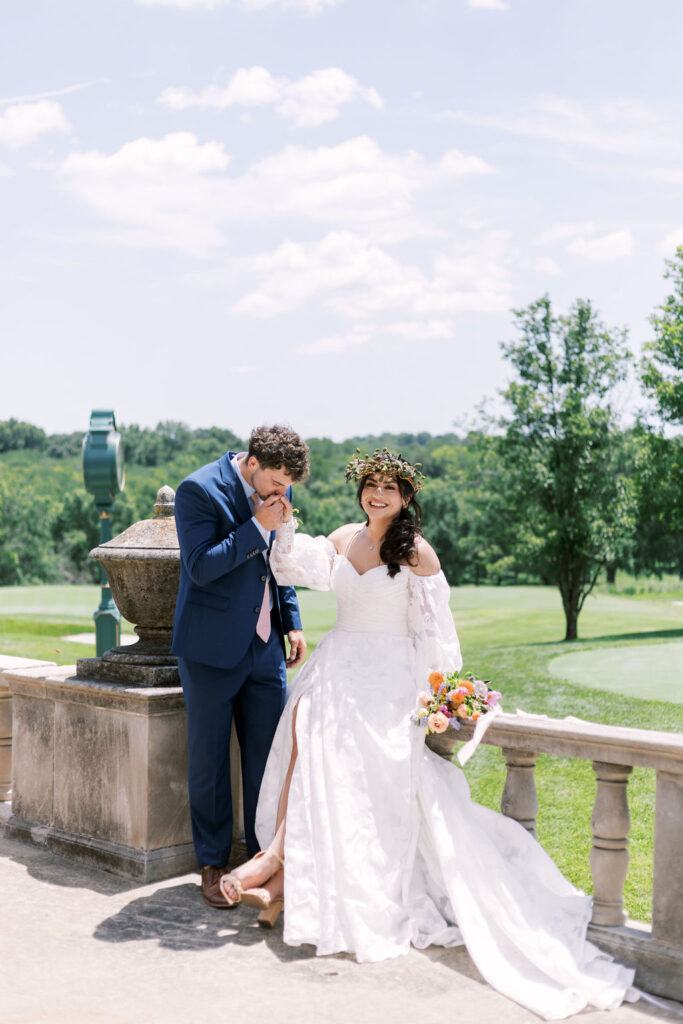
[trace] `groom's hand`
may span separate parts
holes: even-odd
[[[300,630],[292,630],[287,633],[290,646],[290,652],[289,656],[286,660],[286,665],[289,669],[295,667],[303,662],[307,647],[303,632]]]
[[[268,531],[276,530],[284,522],[284,511],[281,496],[277,495],[272,495],[265,499],[256,512],[255,517],[264,529]]]

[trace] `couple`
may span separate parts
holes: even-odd
[[[430,670],[449,671],[462,665],[449,604],[449,589],[434,551],[420,534],[419,472],[402,458],[384,451],[350,460],[346,476],[356,482],[363,521],[340,527],[327,538],[295,534],[289,485],[307,476],[306,445],[288,428],[260,428],[252,433],[248,453],[227,455],[189,477],[177,490],[176,508],[182,563],[174,639],[187,704],[190,748],[190,803],[204,896],[213,906],[256,905],[263,925],[273,925],[286,897],[283,940],[292,945],[312,944],[320,955],[348,951],[360,961],[377,961],[407,952],[409,946],[465,944],[480,972],[493,987],[548,1020],[571,1016],[589,1004],[606,1010],[634,997],[633,972],[612,961],[584,939],[591,912],[590,898],[574,889],[523,826],[472,802],[463,772],[426,749],[423,732],[410,721]],[[335,626],[294,679],[285,704],[285,664],[299,664],[305,649],[293,586],[333,590],[339,604]],[[232,829],[227,747],[233,713],[240,742],[244,781],[245,828],[250,860],[229,874],[227,867]],[[285,663],[283,635],[289,636],[290,654]]]

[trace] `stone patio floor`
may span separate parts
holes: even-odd
[[[495,992],[481,979],[464,949],[411,951],[407,956],[378,964],[360,965],[346,955],[315,958],[312,947],[290,948],[283,944],[280,923],[271,933],[257,927],[255,912],[242,907],[227,911],[214,911],[202,901],[196,873],[142,886],[97,869],[78,866],[43,849],[3,837],[2,822],[0,813],[0,1021],[4,1024],[238,1024],[386,1024],[445,1024],[537,1024],[538,1018]],[[653,1020],[683,1021],[683,1006],[659,1000],[656,1005],[642,1001],[609,1013],[587,1010],[578,1016],[584,1024],[648,1024]]]

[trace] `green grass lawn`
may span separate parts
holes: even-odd
[[[47,586],[0,587],[0,654],[34,658],[64,664],[74,664],[78,658],[94,656],[94,625],[93,614],[100,602],[100,587],[86,585],[64,586]],[[93,633],[93,647],[65,641],[62,637],[85,632]],[[121,628],[126,632],[132,632],[133,627],[124,620]]]
[[[621,647],[610,647],[600,650],[586,650],[554,658],[548,665],[552,675],[580,685],[584,685],[614,693],[683,704],[683,641],[629,646],[627,660]]]
[[[669,667],[679,665],[683,628],[683,592],[673,586],[650,592],[612,593],[605,588],[588,599],[579,622],[580,639],[570,644],[563,642],[564,624],[558,591],[542,587],[465,587],[452,590],[452,605],[466,666],[489,678],[503,694],[503,707],[512,713],[518,708],[559,718],[570,715],[608,724],[683,732],[683,703],[660,699],[671,685]],[[92,614],[99,601],[99,587],[0,587],[0,652],[69,664],[93,652],[87,647],[62,641],[62,636],[92,629]],[[573,883],[590,892],[592,887],[588,857],[591,839],[590,820],[595,792],[594,775],[590,763],[541,755],[535,772],[539,799],[538,830],[540,841]],[[627,910],[633,919],[650,920],[655,777],[652,771],[635,768],[629,784],[631,863],[625,891]],[[506,769],[499,749],[482,745],[465,769],[475,799],[498,810]],[[334,621],[335,601],[330,593],[301,591],[300,600],[309,647],[313,648]],[[644,655],[649,666],[648,685],[641,688],[639,696],[625,695],[597,686],[633,677],[632,665],[641,666]]]

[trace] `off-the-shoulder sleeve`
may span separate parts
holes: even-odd
[[[270,556],[270,565],[278,585],[287,585],[300,586],[317,590],[329,590],[331,586],[331,571],[336,551],[332,543],[325,536],[311,537],[310,535],[295,533],[295,522],[291,520],[278,529]]]
[[[421,576],[411,573],[409,588],[409,628],[415,644],[417,664],[421,673],[433,671],[450,672],[462,668],[462,659],[458,637],[449,605],[450,589],[443,572],[431,576]]]

